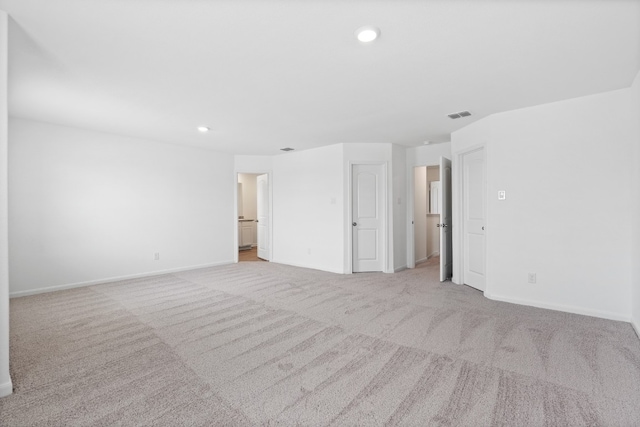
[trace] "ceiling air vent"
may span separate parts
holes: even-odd
[[[295,149],[288,147],[284,148],[282,148],[279,150],[287,152],[289,151],[293,151]]]
[[[447,116],[452,119],[457,119],[463,117],[467,117],[471,115],[471,113],[470,112],[465,110],[466,111],[462,111],[449,114]]]

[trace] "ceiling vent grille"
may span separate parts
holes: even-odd
[[[470,112],[465,110],[466,111],[462,111],[449,114],[447,116],[452,119],[458,119],[458,118],[471,116],[471,114]]]
[[[289,151],[293,151],[294,149],[295,148],[285,147],[287,148],[282,148],[279,150],[287,152]]]

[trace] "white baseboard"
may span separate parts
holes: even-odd
[[[13,393],[13,388],[11,380],[8,380],[10,381],[0,384],[0,398],[3,397],[7,396]]]
[[[427,259],[434,258],[432,257],[438,256],[440,255],[439,251],[436,251],[432,253],[433,254],[428,255]]]
[[[231,264],[235,261],[223,261],[225,262],[212,263],[162,270],[128,275],[105,278],[88,281],[59,285],[38,288],[29,290],[12,292],[9,293],[10,298],[14,298],[50,292],[107,283],[124,280],[141,278],[167,274],[183,271],[195,269]]]
[[[631,322],[630,318],[617,313],[591,309],[561,304],[555,304],[532,300],[523,299],[490,294],[485,291],[484,293],[485,297],[494,300],[541,308],[595,317],[618,321]]]
[[[396,273],[407,269],[408,267],[405,265],[403,265],[403,266],[395,268],[394,271],[394,273]]]
[[[415,261],[415,263],[416,265],[422,263],[422,262],[426,262],[429,258],[427,256],[426,258],[422,258],[418,260]]]

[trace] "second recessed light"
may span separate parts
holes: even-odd
[[[378,28],[371,26],[365,26],[358,29],[355,34],[357,38],[360,42],[367,43],[371,42],[378,38],[380,34],[380,30]]]
[[[204,126],[200,126],[196,129],[200,132],[204,133],[209,131],[211,129],[208,127]]]

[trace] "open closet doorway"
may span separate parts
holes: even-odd
[[[418,264],[425,262],[440,255],[440,237],[438,227],[440,223],[440,212],[438,202],[438,194],[440,190],[439,165],[433,165],[429,166],[419,166],[414,168],[414,245],[415,263]]]
[[[270,227],[269,214],[269,174],[243,173],[237,173],[237,182],[238,248],[238,262],[255,261],[270,261],[269,231]]]
[[[415,167],[413,177],[413,223],[414,259],[415,265],[428,262],[429,265],[438,266],[440,273],[440,280],[444,281],[451,278],[452,272],[451,193],[451,161],[441,156],[439,164]]]

